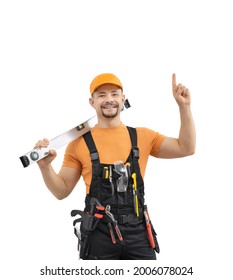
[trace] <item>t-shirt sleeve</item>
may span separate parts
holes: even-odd
[[[73,142],[70,142],[67,147],[64,155],[63,164],[62,166],[65,167],[72,167],[80,170],[82,169],[81,164],[77,157],[76,152],[75,146]]]
[[[145,129],[146,136],[148,143],[147,141],[147,145],[149,145],[150,149],[150,155],[156,157],[157,157],[160,147],[162,143],[165,138],[165,136],[164,135],[150,129]]]

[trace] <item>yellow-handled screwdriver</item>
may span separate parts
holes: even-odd
[[[137,178],[136,173],[134,173],[132,174],[133,182],[133,193],[134,197],[135,211],[137,217],[139,217],[139,207],[138,202],[137,187]]]

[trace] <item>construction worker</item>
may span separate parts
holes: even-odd
[[[176,83],[176,74],[172,75],[172,87],[173,95],[179,107],[181,123],[178,138],[168,137],[147,128],[130,128],[121,123],[120,114],[125,101],[122,84],[118,77],[110,73],[103,73],[94,78],[90,85],[90,94],[89,103],[95,109],[98,121],[95,127],[89,132],[68,144],[64,157],[64,161],[59,173],[55,172],[51,164],[56,156],[56,151],[51,150],[48,156],[37,162],[46,185],[56,198],[63,199],[71,193],[82,175],[86,186],[85,208],[82,213],[80,242],[81,246],[80,258],[85,259],[107,260],[114,259],[145,259],[149,260],[156,259],[156,252],[159,252],[159,247],[153,227],[149,219],[147,210],[144,204],[144,185],[143,180],[149,155],[156,157],[169,159],[188,156],[195,153],[195,127],[190,107],[191,99],[189,91],[184,85]],[[47,147],[49,142],[46,138],[37,142],[35,148]]]

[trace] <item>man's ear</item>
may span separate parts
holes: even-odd
[[[92,107],[93,107],[94,103],[94,102],[93,98],[89,98],[89,102]]]
[[[124,93],[123,95],[122,93],[122,101],[123,105],[122,106],[121,111],[124,109],[125,97]]]

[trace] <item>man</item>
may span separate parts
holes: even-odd
[[[70,143],[67,147],[62,167],[57,175],[50,163],[56,158],[56,152],[51,150],[48,156],[38,162],[44,181],[50,191],[59,199],[67,197],[72,191],[82,175],[86,186],[86,210],[82,213],[85,220],[81,226],[82,237],[81,244],[81,258],[86,259],[156,259],[155,251],[159,252],[156,235],[150,222],[146,224],[145,216],[147,212],[144,203],[144,186],[143,179],[149,155],[160,158],[177,158],[192,155],[195,151],[195,127],[190,107],[191,99],[189,91],[184,85],[176,83],[176,75],[172,75],[172,89],[174,97],[179,107],[181,124],[178,138],[167,137],[147,128],[128,128],[121,122],[120,115],[125,100],[122,83],[114,74],[104,73],[94,78],[90,85],[91,96],[89,100],[90,105],[94,108],[97,114],[98,121],[95,127],[88,133]],[[49,143],[47,139],[42,139],[36,144],[35,148],[47,147]]]

